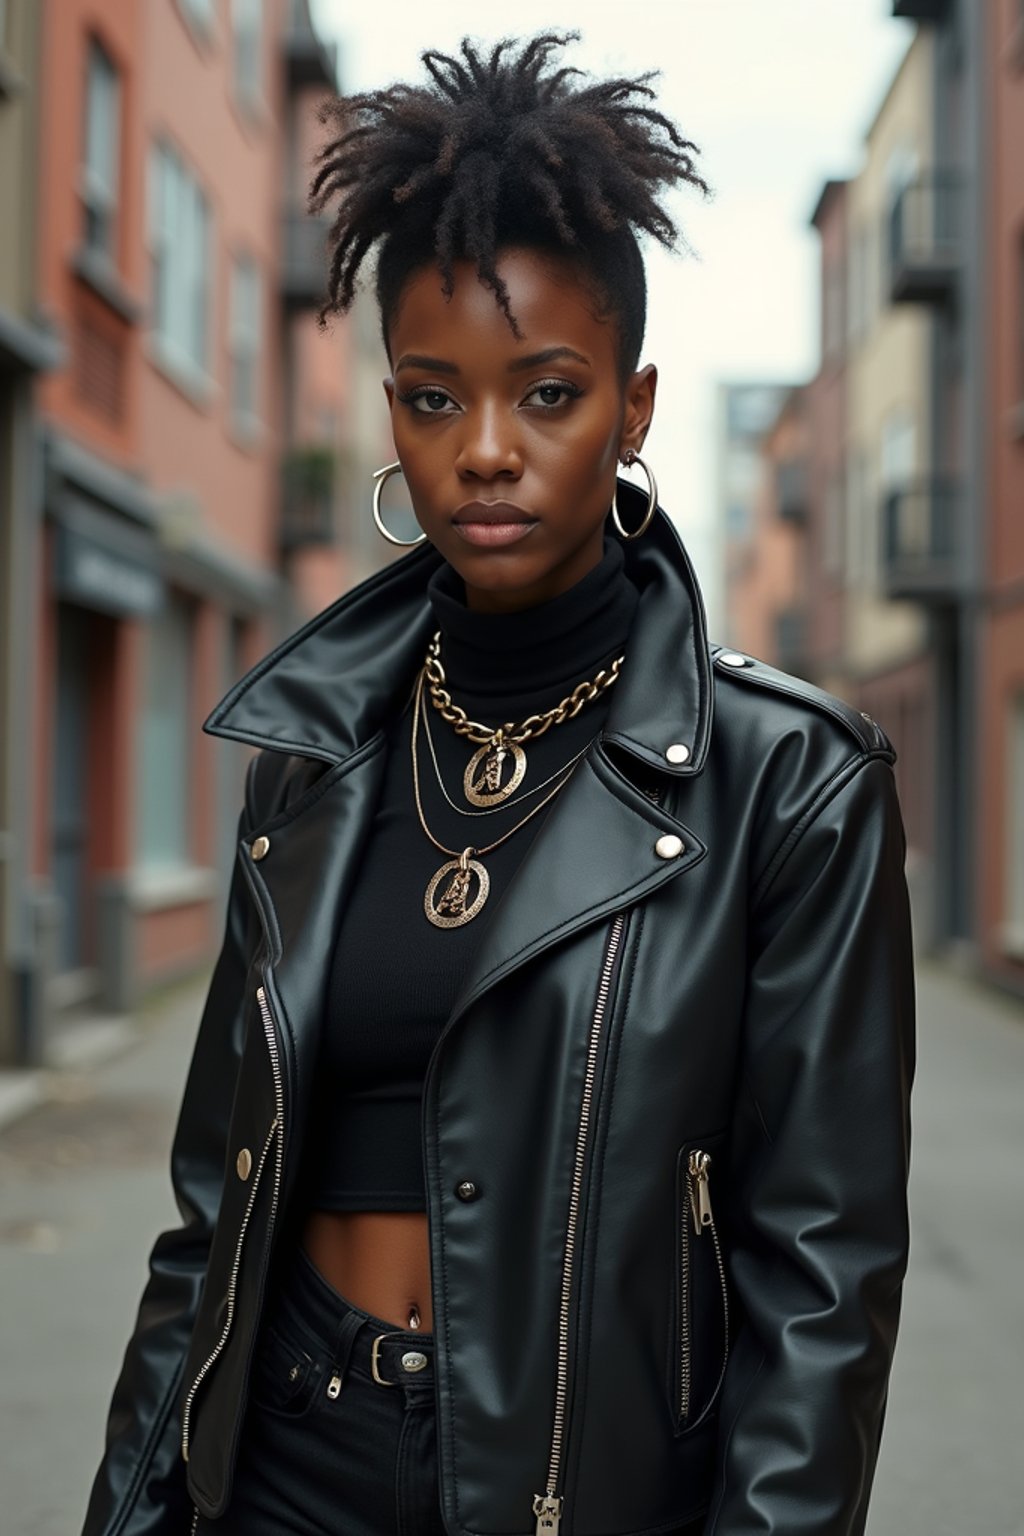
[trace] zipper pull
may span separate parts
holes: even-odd
[[[689,1162],[691,1206],[696,1234],[700,1235],[704,1227],[713,1225],[713,1215],[710,1195],[709,1172],[711,1161],[710,1155],[700,1150],[690,1152]]]
[[[332,1400],[336,1400],[340,1394],[342,1383],[342,1376],[336,1370],[330,1379],[326,1391],[328,1398]]]
[[[533,1508],[536,1519],[535,1536],[542,1536],[542,1533],[552,1533],[556,1536],[559,1531],[563,1502],[562,1498],[546,1494],[534,1495]]]

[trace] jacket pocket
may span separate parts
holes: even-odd
[[[717,1165],[725,1163],[718,1149],[723,1139],[715,1137],[682,1146],[677,1157],[675,1216],[675,1277],[670,1378],[670,1391],[676,1433],[694,1429],[708,1417],[721,1391],[730,1349],[729,1299],[722,1239],[714,1205],[722,1190]]]
[[[322,1365],[299,1340],[286,1335],[273,1326],[269,1326],[257,1348],[250,1385],[250,1399],[260,1412],[292,1418],[301,1418],[308,1412],[318,1394],[318,1384],[322,1374]]]

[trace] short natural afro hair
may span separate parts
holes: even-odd
[[[588,82],[578,68],[553,66],[551,55],[580,34],[544,32],[524,42],[505,38],[485,56],[467,37],[460,44],[461,59],[428,49],[421,56],[431,81],[419,86],[402,84],[329,102],[321,115],[336,132],[320,151],[309,203],[314,213],[341,199],[332,227],[328,291],[320,319],[350,309],[361,263],[378,246],[376,285],[384,342],[404,284],[414,271],[436,264],[446,297],[453,292],[455,261],[472,260],[518,338],[520,333],[496,264],[502,249],[520,245],[560,254],[595,283],[606,311],[618,321],[620,369],[624,376],[637,366],[644,330],[647,290],[636,231],[644,231],[671,249],[681,237],[660,196],[681,181],[710,192],[694,165],[696,149],[652,103],[654,73]]]

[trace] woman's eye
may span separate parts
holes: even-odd
[[[566,382],[552,382],[539,384],[528,394],[524,403],[528,403],[536,398],[540,405],[547,408],[551,408],[561,405],[566,398],[576,398],[582,392],[574,386]]]
[[[422,414],[439,414],[445,411],[446,406],[453,403],[448,395],[441,390],[425,389],[400,398]]]

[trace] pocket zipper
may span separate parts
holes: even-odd
[[[195,1397],[203,1381],[225,1348],[233,1322],[237,1285],[246,1233],[269,1152],[276,1137],[276,1148],[271,1205],[268,1222],[268,1236],[272,1233],[279,1201],[282,1180],[284,1115],[283,1084],[274,1023],[264,987],[257,988],[256,996],[269,1053],[274,1083],[276,1114],[269,1128],[258,1162],[238,1232],[235,1251],[228,1284],[226,1316],[222,1331],[212,1351],[200,1368],[183,1403],[181,1446],[183,1461],[189,1460],[191,1417]]]
[[[691,1415],[692,1363],[691,1316],[691,1250],[690,1219],[697,1239],[709,1230],[712,1239],[721,1292],[723,1321],[723,1350],[721,1368],[715,1387],[694,1423],[700,1422],[715,1401],[723,1383],[730,1350],[729,1307],[723,1255],[711,1200],[710,1181],[711,1155],[700,1149],[693,1149],[689,1155],[685,1180],[686,1205],[681,1226],[681,1285],[679,1334],[680,1354],[679,1420],[688,1421]]]

